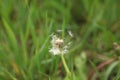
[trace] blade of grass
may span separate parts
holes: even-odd
[[[119,61],[117,61],[115,62],[110,65],[105,73],[105,75],[104,80],[108,80],[109,78],[110,73],[111,74],[113,70],[119,63]]]
[[[14,33],[7,22],[3,17],[2,20],[4,24],[4,26],[5,28],[10,41],[14,48],[17,50],[18,44],[17,46],[17,41]]]

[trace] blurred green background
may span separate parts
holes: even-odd
[[[114,42],[120,43],[120,0],[0,0],[0,80],[65,80],[65,71],[63,65],[61,61],[60,56],[53,56],[49,53],[50,43],[50,35],[58,30],[62,29],[64,31],[66,40],[72,42],[69,53],[64,55],[68,66],[72,74],[71,80],[120,80],[119,75],[120,77],[120,71],[119,56],[120,50],[116,50],[112,47]],[[70,31],[73,33],[74,37],[71,38],[68,34],[68,31]]]

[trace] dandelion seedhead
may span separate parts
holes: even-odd
[[[70,77],[71,73],[68,67],[64,58],[64,55],[62,54],[68,53],[68,48],[70,44],[69,42],[66,46],[65,43],[65,41],[61,38],[53,34],[51,36],[52,38],[51,42],[52,48],[48,51],[52,54],[55,55],[60,55],[65,69],[67,76],[68,77]]]
[[[70,44],[69,42],[66,46],[64,40],[61,38],[60,38],[53,34],[52,36],[51,34],[52,38],[51,42],[52,48],[48,51],[52,54],[55,55],[64,54],[68,52],[68,48]]]

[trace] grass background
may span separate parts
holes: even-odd
[[[119,6],[120,0],[91,0],[93,1],[87,0],[0,0],[0,80],[65,80],[65,71],[61,61],[60,56],[53,56],[49,53],[50,43],[50,34],[60,29],[64,30],[64,34],[66,41],[71,41],[72,43],[69,54],[65,54],[65,58],[69,68],[72,74],[71,80],[120,80],[119,75],[120,77],[120,68],[119,59],[113,61],[109,64],[101,69],[96,71],[95,75],[91,75],[91,77],[89,77],[91,73],[95,70],[100,63],[103,64],[107,61],[109,61],[114,58],[119,57],[119,51],[114,50],[113,46],[113,42],[120,43],[120,5]],[[67,31],[71,30],[74,36],[73,38],[69,37]]]

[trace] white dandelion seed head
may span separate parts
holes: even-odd
[[[64,47],[64,40],[60,38],[55,35],[52,35],[52,39],[51,42],[52,48],[48,51],[52,54],[55,55],[64,54],[68,52],[68,45],[65,45]]]

